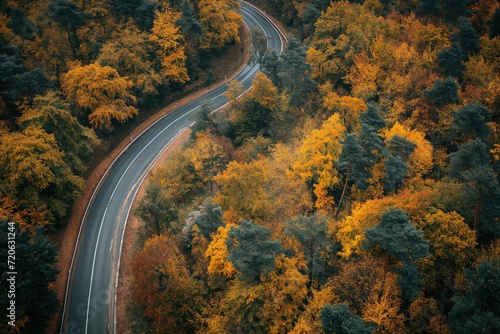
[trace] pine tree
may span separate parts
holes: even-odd
[[[0,288],[1,294],[0,303],[4,320],[0,326],[0,331],[6,333],[10,332],[11,327],[6,325],[8,317],[5,316],[11,300],[15,300],[16,326],[22,333],[41,333],[45,331],[45,327],[52,317],[57,308],[58,302],[56,294],[51,288],[58,274],[56,266],[56,251],[55,246],[51,244],[45,235],[42,228],[38,228],[33,235],[26,231],[20,231],[18,224],[7,220],[0,220],[0,254],[5,260],[0,265],[1,274],[0,281]],[[8,251],[12,243],[8,241],[15,240],[15,269],[8,268]],[[15,276],[15,299],[8,299],[9,292],[12,281],[9,281],[11,271],[18,272]],[[15,239],[9,237],[15,235]]]
[[[256,282],[260,282],[262,277],[272,271],[275,267],[276,256],[281,253],[282,249],[281,241],[277,240],[268,240],[272,232],[267,228],[251,221],[241,220],[237,227],[232,227],[228,233],[228,238],[226,242],[229,254],[228,259],[239,272],[241,280],[251,280]]]
[[[464,53],[459,43],[453,42],[449,49],[444,49],[436,55],[438,56],[437,62],[442,71],[443,75],[446,76],[456,77],[460,80],[462,77],[465,70],[465,66],[463,63],[464,58]]]
[[[423,91],[424,95],[427,96],[436,107],[442,107],[448,104],[459,103],[458,88],[458,84],[453,77],[449,77],[443,81],[439,79],[436,80],[433,87],[429,89]]]
[[[374,332],[377,327],[374,323],[364,321],[359,315],[352,314],[347,305],[341,303],[334,306],[327,304],[321,308],[320,319],[322,324],[322,328],[325,334],[370,334]]]

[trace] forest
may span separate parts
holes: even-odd
[[[500,333],[500,4],[495,0],[253,0],[285,25],[290,36],[282,54],[266,49],[266,35],[251,29],[252,60],[261,66],[250,91],[241,97],[242,83],[228,82],[228,107],[216,113],[208,100],[198,112],[186,145],[171,154],[153,175],[133,214],[142,222],[132,266],[132,298],[126,309],[130,333],[440,333]],[[224,52],[226,46],[238,42],[241,24],[240,3],[233,0],[51,0],[2,2],[0,6],[0,67],[5,74],[0,79],[0,185],[1,251],[5,255],[9,220],[19,222],[18,252],[27,267],[35,262],[38,280],[19,276],[27,286],[37,286],[38,295],[24,295],[22,332],[41,332],[58,304],[51,288],[55,275],[55,249],[46,236],[64,228],[71,206],[83,189],[86,166],[99,145],[144,110],[160,105],[163,98],[194,80],[211,81],[212,74],[206,60]],[[0,304],[6,308],[7,281],[2,275]]]

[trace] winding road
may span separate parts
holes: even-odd
[[[116,325],[115,307],[121,249],[124,231],[132,203],[140,186],[154,164],[170,144],[185,129],[192,123],[193,112],[199,108],[202,101],[211,100],[218,109],[228,102],[223,95],[228,87],[224,84],[193,101],[169,113],[148,128],[134,139],[129,144],[112,163],[97,186],[87,207],[81,226],[70,270],[61,323],[60,333],[77,334],[92,334],[115,333]],[[268,47],[281,53],[283,33],[267,18],[263,12],[251,5],[243,3],[241,10],[245,24],[250,28],[257,27],[261,29],[269,36]],[[251,87],[253,77],[259,70],[258,65],[246,65],[234,78],[241,82],[245,91]]]

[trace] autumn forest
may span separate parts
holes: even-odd
[[[242,95],[244,86],[235,79],[227,83],[227,106],[215,113],[211,101],[205,101],[197,112],[183,146],[171,152],[150,176],[144,195],[137,201],[133,214],[140,222],[131,267],[131,300],[126,301],[128,333],[295,333],[359,334],[370,333],[500,333],[500,59],[500,3],[496,0],[259,0],[249,1],[272,15],[286,29],[288,38],[281,54],[267,48],[267,35],[242,24],[241,3],[235,0],[8,0],[0,2],[0,253],[7,258],[7,225],[17,221],[17,253],[20,260],[18,286],[28,287],[17,296],[20,333],[43,333],[60,305],[53,288],[57,271],[58,234],[64,233],[73,205],[83,190],[97,152],[143,113],[162,107],[166,96],[177,94],[193,82],[205,86],[215,82],[212,62],[239,42],[242,30],[250,35],[248,62],[261,64],[250,91]],[[6,275],[0,278],[2,310],[8,306]],[[1,322],[0,332],[12,330]],[[3,274],[7,272],[6,263],[0,262]]]

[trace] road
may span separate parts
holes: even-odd
[[[70,278],[65,298],[60,332],[71,334],[91,334],[115,333],[115,312],[116,289],[122,240],[126,223],[133,200],[142,182],[160,155],[179,134],[192,123],[193,112],[199,108],[202,101],[209,99],[218,108],[227,103],[226,99],[223,95],[226,90],[226,85],[222,85],[199,98],[169,113],[136,137],[117,158],[106,172],[93,195],[83,219],[75,253],[70,270]],[[265,17],[261,11],[245,3],[241,8],[245,24],[250,28],[257,27],[263,30],[269,36],[268,47],[282,52],[282,42],[277,28]],[[258,65],[246,65],[234,78],[242,83],[245,90],[250,88],[253,77],[259,70]]]

